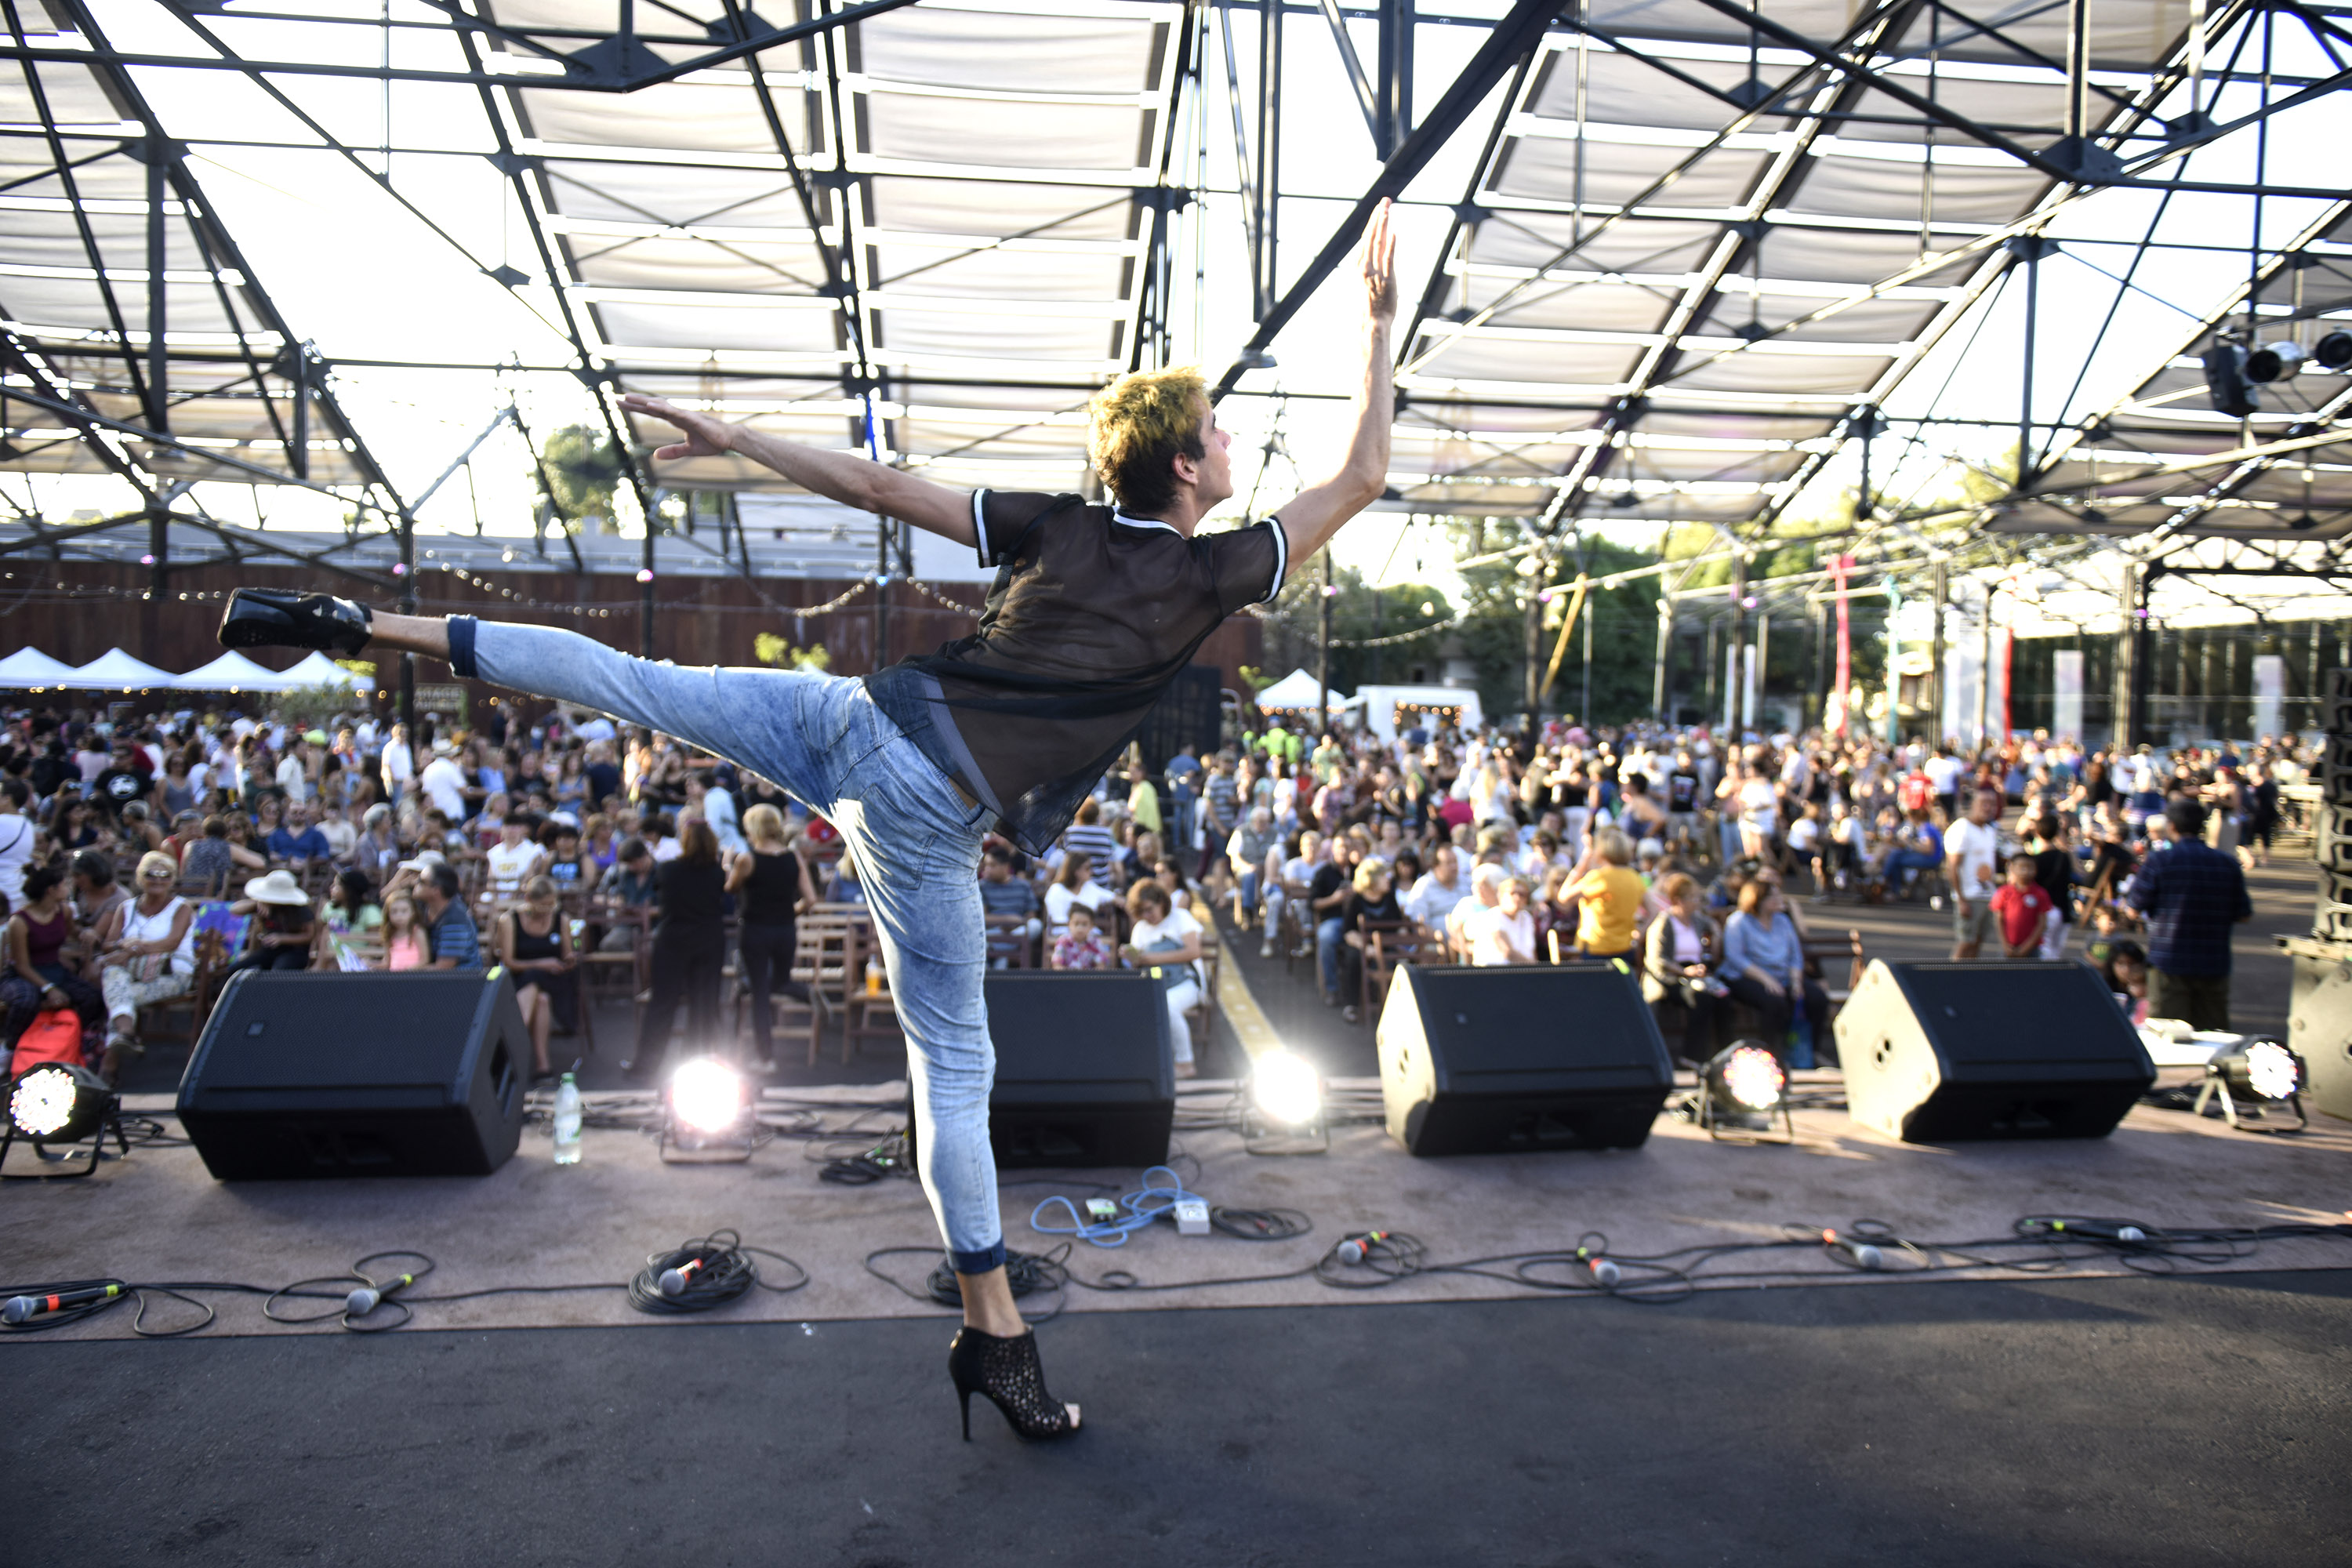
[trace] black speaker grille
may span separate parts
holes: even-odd
[[[1551,1073],[1571,1065],[1578,1069],[1647,1067],[1654,1060],[1654,1026],[1634,984],[1609,965],[1592,964],[1495,971],[1443,967],[1416,971],[1415,986],[1430,1032],[1445,1042],[1448,1071],[1457,1080],[1495,1074]],[[1573,1052],[1563,1053],[1563,1040],[1573,1040]]]
[[[2113,1054],[2106,1042],[2123,1028],[2119,1013],[2093,972],[2074,963],[2022,964],[2000,970],[1997,984],[1989,984],[1982,965],[1915,963],[1902,965],[1905,985],[1916,1015],[1948,1062],[1960,1068],[2059,1062]]]

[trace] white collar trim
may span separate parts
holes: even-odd
[[[1114,509],[1113,521],[1123,525],[1139,528],[1158,528],[1171,532],[1179,532],[1171,525],[1159,520],[1140,519],[1129,516],[1122,510]]]

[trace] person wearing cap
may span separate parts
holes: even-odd
[[[257,970],[302,971],[309,966],[314,937],[314,921],[310,900],[292,873],[281,868],[245,883],[244,899],[232,906],[232,911],[257,916],[247,951],[227,966],[229,972]]]
[[[453,823],[463,820],[467,815],[465,789],[467,782],[466,771],[457,759],[456,747],[446,738],[436,738],[432,744],[431,758],[419,775],[418,785],[435,807],[442,811]]]

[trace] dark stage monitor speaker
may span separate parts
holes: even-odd
[[[2094,1138],[2106,1135],[2155,1081],[2155,1068],[2135,1029],[2094,970],[2080,963],[1874,961],[1835,1020],[1834,1030],[1851,1117],[1865,1127],[1916,1143],[2024,1138]]]
[[[379,973],[240,973],[226,985],[195,1047],[178,1093],[177,1114],[213,1176],[225,1180],[358,1176],[483,1175],[497,1170],[519,1146],[530,1058],[530,1038],[509,975],[495,970]]]
[[[995,971],[985,981],[985,998],[996,1064],[990,1105],[991,1138],[1000,1167],[1148,1167],[1167,1158],[1175,1100],[1171,1019],[1160,985],[1147,974],[1116,972]]]
[[[1642,1145],[1673,1087],[1673,1069],[1664,1042],[1633,980],[1610,963],[1486,968],[1402,966],[1395,973],[1378,1026],[1377,1044],[1387,1129],[1416,1156]]]

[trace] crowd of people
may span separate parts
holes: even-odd
[[[2249,913],[2242,868],[2269,855],[2312,758],[2292,736],[2250,746],[2097,752],[2039,735],[1975,750],[1811,733],[1728,742],[1702,728],[1463,733],[1410,722],[1395,741],[1275,723],[1202,757],[1188,747],[1149,772],[1139,757],[1108,773],[1059,842],[1039,857],[992,837],[979,871],[995,963],[1138,968],[1161,981],[1181,1073],[1191,1073],[1212,907],[1257,936],[1259,953],[1310,960],[1326,1002],[1360,1021],[1373,949],[1484,966],[1616,960],[1634,972],[1683,1058],[1704,1061],[1735,1023],[1806,1064],[1832,1004],[1804,947],[1811,903],[1917,900],[1950,909],[1954,957],[2088,958],[2136,1014],[2227,1026],[2228,924]],[[551,1071],[551,1037],[578,1029],[580,963],[593,952],[640,952],[646,987],[628,1075],[654,1073],[682,1007],[690,1038],[717,1040],[730,956],[748,998],[749,1060],[772,1066],[772,996],[794,994],[795,922],[814,905],[861,903],[857,869],[832,830],[765,784],[667,738],[554,715],[524,729],[494,705],[467,731],[349,719],[317,729],[232,713],[112,719],[80,711],[19,713],[0,740],[0,894],[8,910],[0,984],[10,1047],[42,1013],[72,1012],[89,1059],[111,1078],[140,1041],[142,1011],[190,990],[204,931],[218,933],[220,971],[505,967],[515,976],[539,1074]]]

